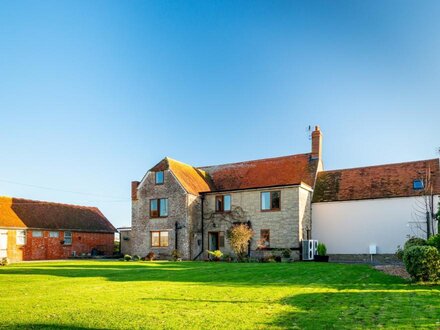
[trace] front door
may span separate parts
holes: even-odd
[[[7,257],[7,247],[8,231],[6,230],[0,230],[0,258],[4,258]]]
[[[219,250],[219,233],[217,232],[209,232],[208,235],[208,249],[211,251]]]

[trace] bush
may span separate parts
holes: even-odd
[[[218,261],[222,258],[223,254],[220,250],[217,250],[213,251],[208,251],[208,254],[212,255],[214,258],[214,260]]]
[[[132,258],[133,261],[139,261],[141,259],[139,255],[134,255]]]
[[[179,250],[173,249],[175,250],[173,250],[171,255],[174,261],[176,261],[180,260],[182,256]]]
[[[145,260],[149,261],[153,261],[155,258],[155,254],[154,252],[150,252],[146,255]]]
[[[417,281],[435,281],[439,278],[440,274],[440,255],[439,251],[435,248],[431,246],[413,246],[405,249],[404,256],[404,262],[406,269],[413,279]]]
[[[396,250],[395,255],[398,260],[403,261],[404,251],[401,247],[402,246],[398,245]]]
[[[281,254],[283,258],[290,258],[291,256],[291,250],[289,249],[285,249],[281,252],[283,253]]]
[[[431,236],[428,240],[427,243],[427,244],[436,248],[440,253],[440,234],[439,234]]]
[[[124,255],[124,260],[127,261],[131,261],[132,259],[133,258],[129,255],[128,254]]]
[[[0,262],[0,266],[5,266],[9,265],[10,262],[8,258],[6,257],[5,257],[1,259]]]
[[[326,256],[327,250],[326,245],[323,243],[319,242],[317,248],[317,252],[319,256]]]
[[[406,250],[411,247],[414,246],[423,246],[427,245],[427,244],[426,240],[418,237],[411,237],[405,242],[404,246],[404,250]]]
[[[249,242],[254,235],[253,231],[246,223],[242,223],[232,226],[227,232],[227,237],[229,241],[231,247],[239,260],[243,260],[247,253],[248,246]]]

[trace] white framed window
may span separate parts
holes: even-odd
[[[38,230],[33,230],[32,233],[32,237],[39,238],[43,237],[43,232]]]
[[[72,232],[70,231],[65,231],[64,234],[64,245],[68,245],[72,244]]]
[[[24,230],[17,230],[16,233],[16,244],[19,245],[25,245],[26,243],[26,231]]]
[[[59,236],[59,232],[57,231],[50,231],[49,233],[49,237],[52,238],[58,238]]]

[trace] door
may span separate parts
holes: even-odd
[[[208,235],[208,249],[211,251],[219,250],[219,233],[217,232],[209,232]]]
[[[0,230],[0,258],[4,258],[7,257],[7,247],[8,231],[6,230]]]

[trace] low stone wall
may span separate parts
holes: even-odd
[[[329,257],[330,262],[341,262],[358,263],[381,264],[400,264],[402,261],[398,260],[394,254],[378,254],[374,255],[366,254],[330,254]]]

